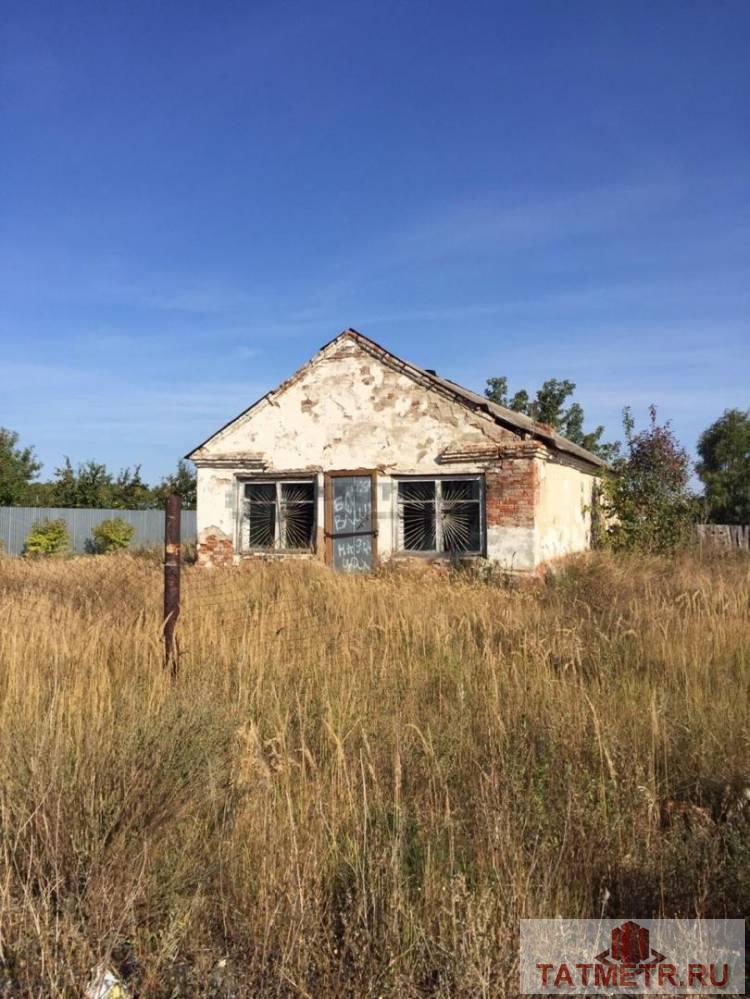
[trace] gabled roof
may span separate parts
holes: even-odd
[[[313,365],[320,355],[334,344],[345,339],[351,339],[365,350],[417,381],[450,396],[470,409],[485,412],[499,424],[529,437],[533,437],[558,450],[572,455],[590,464],[600,467],[608,467],[603,459],[559,434],[552,427],[538,422],[527,416],[492,402],[485,397],[438,375],[429,369],[423,369],[392,354],[374,341],[352,328],[348,328],[323,346],[318,353],[292,376],[274,390],[266,394],[192,450],[186,457],[189,459],[229,427],[247,415],[263,402],[277,395],[300,377],[307,369]]]

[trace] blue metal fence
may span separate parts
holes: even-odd
[[[0,543],[7,554],[16,556],[22,554],[27,536],[35,522],[46,519],[62,519],[68,528],[72,549],[79,554],[92,550],[92,530],[104,520],[119,517],[134,525],[135,533],[131,543],[133,547],[164,542],[164,511],[159,509],[147,510],[136,510],[18,507],[0,507]],[[182,511],[181,532],[183,541],[196,540],[196,511]]]

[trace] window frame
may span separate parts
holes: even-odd
[[[481,472],[462,474],[413,475],[399,475],[393,477],[394,490],[393,494],[394,512],[394,541],[393,550],[395,555],[432,559],[447,559],[484,557],[486,550],[486,530],[485,477]],[[478,550],[448,551],[439,550],[443,537],[440,509],[443,501],[442,492],[442,483],[457,481],[469,481],[478,483],[478,497],[476,501],[466,501],[477,503],[479,518],[479,546]],[[435,483],[435,549],[411,549],[404,547],[404,537],[400,490],[401,483],[415,483],[418,482]]]
[[[254,476],[238,480],[239,498],[237,523],[238,541],[238,551],[241,556],[259,554],[274,555],[308,555],[316,553],[318,514],[318,483],[316,475],[307,477],[296,475],[288,476],[279,475],[275,476]],[[280,543],[282,522],[281,514],[282,494],[283,486],[302,485],[313,487],[311,503],[313,515],[311,529],[311,542],[309,547],[282,547]],[[249,545],[249,535],[248,513],[246,509],[247,499],[247,487],[254,485],[273,485],[275,489],[274,512],[274,543],[270,546]]]

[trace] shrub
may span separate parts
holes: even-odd
[[[46,518],[34,524],[26,539],[24,553],[31,556],[59,556],[67,553],[70,546],[69,532],[63,519],[50,519]]]
[[[690,464],[688,454],[679,444],[668,422],[662,426],[657,423],[655,406],[650,406],[650,426],[636,434],[630,409],[624,410],[625,452],[612,461],[611,470],[602,481],[601,509],[595,517],[595,535],[616,551],[628,550],[654,554],[671,552],[683,546],[690,539],[695,510],[689,487]]]
[[[134,526],[121,517],[104,520],[93,529],[94,545],[96,552],[103,554],[118,551],[128,547],[135,532]]]

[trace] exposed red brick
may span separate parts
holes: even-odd
[[[533,527],[538,491],[538,478],[534,454],[527,457],[509,457],[501,459],[496,466],[486,472],[485,478],[486,488],[486,513],[488,526]]]
[[[234,553],[232,541],[225,536],[207,535],[200,540],[197,551],[197,561],[199,566],[215,566],[213,567],[232,565]]]

